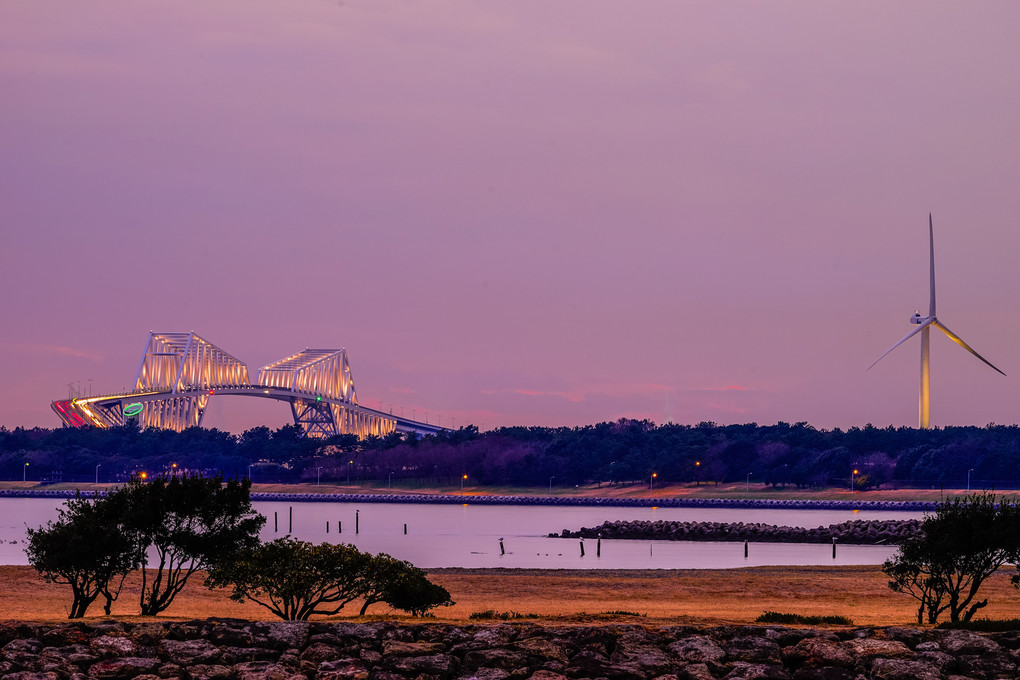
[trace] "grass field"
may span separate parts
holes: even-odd
[[[858,567],[758,567],[728,570],[636,570],[602,571],[560,570],[444,569],[430,572],[430,578],[448,589],[457,605],[435,611],[438,620],[464,623],[472,613],[490,610],[538,615],[542,620],[571,623],[599,621],[632,621],[651,624],[678,623],[700,624],[749,623],[765,611],[814,615],[845,615],[857,625],[914,625],[914,599],[888,590],[886,579],[877,566]],[[30,566],[0,566],[0,618],[49,621],[64,620],[70,599],[69,587],[45,583]],[[198,577],[160,618],[185,619],[221,616],[271,620],[270,612],[252,603],[239,604],[229,600],[225,591],[206,590]],[[1020,618],[1020,593],[1008,583],[1012,570],[1003,569],[988,581],[981,592],[991,603],[980,615],[992,618]],[[138,583],[130,579],[112,611],[117,618],[138,618]],[[406,618],[376,604],[368,611],[371,617]],[[340,618],[353,617],[361,607],[354,602],[341,612]],[[87,618],[102,617],[101,602],[92,605]],[[633,612],[640,617],[602,614],[615,611]]]

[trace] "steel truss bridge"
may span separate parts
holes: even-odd
[[[444,430],[438,426],[399,417],[358,405],[352,374],[345,349],[307,349],[260,368],[257,381],[251,384],[246,364],[194,333],[159,333],[151,332],[141,361],[133,390],[129,393],[92,396],[55,401],[50,405],[65,426],[106,428],[122,425],[130,418],[137,418],[141,427],[180,430],[201,424],[210,399],[214,396],[229,395],[265,398],[289,402],[295,423],[306,436],[325,437],[344,434],[384,436],[393,432],[435,433]]]

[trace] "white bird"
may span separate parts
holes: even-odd
[[[930,302],[928,316],[922,317],[918,311],[908,321],[918,326],[895,344],[875,361],[868,370],[899,346],[915,335],[921,332],[921,367],[919,405],[919,428],[924,429],[928,428],[930,423],[930,327],[934,327],[942,331],[952,340],[1000,374],[1006,374],[979,354],[960,337],[947,328],[936,316],[935,268],[932,217],[929,213],[930,277]]]

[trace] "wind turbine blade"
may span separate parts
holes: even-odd
[[[967,344],[964,340],[944,326],[941,322],[935,321],[933,325],[946,334],[949,338],[969,352],[993,369],[1005,376],[1006,374],[988,361]]]
[[[935,320],[929,320],[922,324],[921,324],[897,342],[870,365],[867,370],[869,370],[886,356],[902,344],[928,326],[932,324]]]
[[[929,213],[929,226],[930,248],[930,296],[929,317],[935,318],[936,314],[935,272],[935,267],[932,218],[931,213]]]

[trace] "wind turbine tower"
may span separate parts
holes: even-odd
[[[918,326],[881,355],[869,368],[873,367],[883,358],[916,334],[921,333],[921,351],[919,409],[919,428],[926,429],[930,427],[930,328],[934,327],[946,334],[949,338],[1000,374],[1006,374],[979,354],[960,337],[947,328],[936,316],[935,267],[932,219],[929,213],[930,278],[929,314],[924,318],[917,312],[909,319],[910,323]]]

